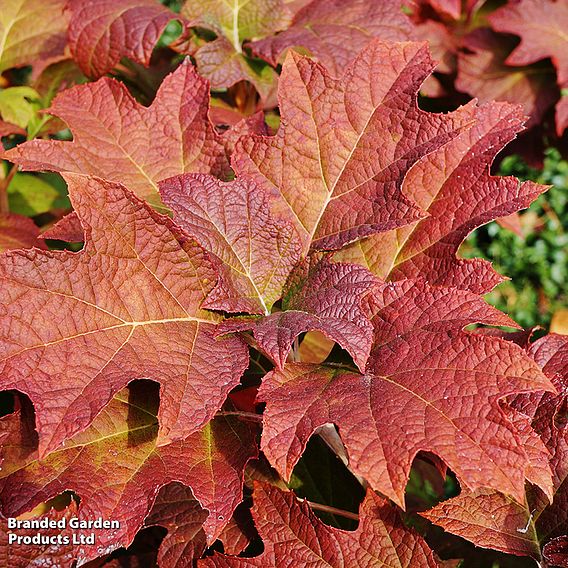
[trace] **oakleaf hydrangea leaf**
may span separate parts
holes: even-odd
[[[243,137],[233,156],[233,166],[239,174],[247,174],[273,188],[273,192],[281,201],[281,208],[295,221],[306,249],[335,249],[365,236],[405,225],[420,218],[421,214],[401,192],[402,182],[409,168],[422,157],[450,141],[470,122],[470,110],[466,108],[447,115],[428,113],[417,108],[416,98],[420,85],[433,67],[425,45],[417,43],[387,43],[372,41],[346,70],[341,79],[335,79],[320,65],[293,52],[286,58],[279,85],[279,98],[282,123],[275,137],[255,136]]]
[[[203,528],[208,543],[213,542],[231,517],[235,508],[242,499],[244,469],[248,460],[257,456],[255,433],[250,425],[231,417],[217,417],[202,429],[179,441],[161,446],[157,445],[158,426],[155,391],[139,384],[128,390],[121,391],[101,412],[88,429],[74,436],[60,449],[41,459],[29,440],[8,439],[0,476],[0,503],[4,515],[15,517],[65,490],[71,490],[81,497],[77,517],[81,520],[105,519],[119,521],[119,529],[97,531],[97,546],[76,546],[73,555],[83,562],[122,546],[129,546],[150,511],[160,488],[173,481],[178,481],[191,488],[195,498],[206,512],[202,520]]]
[[[336,424],[347,450],[351,469],[366,479],[372,487],[401,505],[412,462],[419,450],[437,454],[456,474],[465,488],[489,487],[509,493],[520,501],[524,498],[525,471],[530,462],[515,429],[498,404],[498,399],[517,392],[554,389],[533,361],[517,346],[496,338],[462,332],[463,325],[475,322],[497,325],[513,325],[508,318],[469,292],[432,287],[422,281],[378,285],[368,302],[374,328],[374,344],[364,375],[336,367],[293,362],[268,374],[259,390],[258,400],[266,403],[261,448],[273,466],[288,480],[309,439],[318,427],[328,423]]]
[[[433,568],[437,566],[432,554],[423,539],[403,524],[396,509],[384,499],[369,491],[361,505],[359,527],[354,531],[345,531],[327,526],[316,517],[305,502],[299,502],[293,493],[256,482],[253,497],[253,515],[256,526],[264,542],[264,552],[256,558],[240,558],[215,555],[198,563],[199,567],[216,568],[258,567],[267,568],[279,568],[290,564],[318,568],[354,566],[361,568],[373,568],[377,566],[396,566],[402,568]]]
[[[216,316],[200,307],[215,283],[216,275],[203,250],[167,218],[156,213],[122,186],[95,178],[66,174],[70,197],[85,231],[85,248],[77,254],[34,250],[10,252],[0,256],[0,388],[20,390],[28,395],[36,408],[40,455],[44,455],[87,426],[116,393],[132,380],[146,378],[161,383],[160,443],[185,437],[205,425],[220,407],[229,391],[236,385],[248,362],[247,348],[236,338],[215,339]],[[34,317],[21,317],[24,311]]]
[[[62,55],[66,44],[67,18],[64,12],[65,0],[3,0],[0,12],[0,74],[9,68],[32,64],[44,60]]]
[[[409,18],[403,13],[400,0],[392,0],[388,2],[371,2],[364,0],[314,0],[297,12],[288,28],[281,33],[248,44],[254,54],[275,66],[280,62],[285,52],[290,48],[297,48],[303,52],[307,52],[326,67],[333,76],[341,75],[344,69],[373,38],[389,41],[405,41],[411,37],[411,27]]]
[[[479,259],[468,260],[457,258],[456,254],[463,240],[474,228],[528,206],[548,187],[531,182],[520,183],[515,177],[498,177],[489,175],[491,164],[498,151],[522,129],[523,115],[519,107],[504,103],[489,103],[473,109],[474,126],[441,148],[424,157],[408,172],[403,185],[403,193],[428,213],[427,217],[414,224],[364,239],[339,252],[335,259],[362,264],[382,279],[397,280],[408,278],[423,278],[436,285],[460,287],[478,293],[487,292],[502,280],[487,261]]]
[[[282,304],[283,311],[259,318],[235,318],[223,321],[218,328],[218,334],[241,331],[251,330],[260,349],[275,362],[278,368],[283,368],[295,340],[301,333],[317,329],[349,352],[358,366],[363,370],[369,354],[372,340],[372,326],[362,304],[364,298],[376,281],[370,272],[360,266],[337,263],[330,263],[328,258],[315,255],[300,263],[290,277],[285,289]]]
[[[152,104],[146,108],[135,101],[123,84],[108,78],[64,91],[55,98],[50,112],[67,123],[73,134],[73,141],[49,140],[34,140],[20,145],[5,153],[4,157],[27,170],[63,171],[93,175],[125,184],[140,197],[158,205],[159,199],[157,188],[158,181],[185,172],[211,173],[223,177],[229,173],[229,164],[221,137],[216,134],[208,118],[209,89],[206,81],[198,76],[190,63],[186,62],[164,80]]]
[[[82,0],[69,0],[67,5],[71,15],[69,26],[69,43],[73,57],[83,72],[89,77],[98,78],[112,70],[122,57],[127,57],[138,63],[148,66],[153,49],[167,25],[176,15],[156,0]]]
[[[160,193],[165,204],[173,210],[176,223],[192,236],[219,261],[220,279],[216,287],[209,295],[204,307],[231,312],[258,313],[268,315],[272,306],[281,296],[284,285],[292,269],[301,258],[301,241],[292,223],[271,214],[270,196],[252,180],[241,179],[225,183],[206,175],[186,174],[166,180],[160,184]]]
[[[519,395],[512,400],[511,406],[529,418],[534,431],[540,438],[548,450],[553,475],[552,498],[547,498],[537,487],[527,485],[526,496],[520,503],[514,502],[509,496],[493,491],[472,492],[465,490],[459,495],[421,514],[449,532],[460,536],[479,546],[491,548],[511,554],[527,556],[540,560],[551,538],[565,536],[568,519],[568,432],[565,425],[565,419],[568,397],[568,337],[551,334],[540,339],[530,346],[529,352],[558,390],[558,394],[544,392]]]
[[[558,75],[558,83],[562,86],[568,86],[568,54],[566,50],[568,39],[566,32],[568,25],[568,4],[560,0],[522,0],[518,2],[508,3],[489,16],[492,27],[497,31],[519,35],[522,40],[505,62],[510,65],[527,65],[542,59],[551,58],[557,69]]]

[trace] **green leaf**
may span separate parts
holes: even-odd
[[[23,128],[27,128],[30,123],[37,118],[37,111],[41,109],[40,98],[39,93],[30,87],[24,86],[18,86],[5,89],[0,92],[0,114],[5,121],[15,124]]]
[[[9,204],[11,212],[31,217],[43,213],[47,212],[54,208],[57,201],[60,197],[59,191],[43,178],[38,176],[18,172],[12,180],[8,189]]]

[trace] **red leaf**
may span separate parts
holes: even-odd
[[[249,567],[275,568],[288,565],[309,566],[315,568],[353,566],[360,568],[370,568],[379,565],[395,565],[404,568],[433,568],[437,565],[425,542],[411,529],[404,527],[395,508],[369,490],[361,506],[359,527],[352,532],[331,528],[317,519],[306,502],[298,502],[293,493],[282,491],[272,486],[256,483],[253,498],[254,502],[253,513],[255,524],[264,542],[264,553],[257,558],[240,558],[217,555],[200,561],[197,565],[212,568]]]
[[[83,242],[85,238],[84,231],[79,218],[75,212],[71,212],[62,218],[54,225],[43,233],[39,238],[46,239],[51,239],[60,240],[72,243],[79,242]]]
[[[479,491],[472,493],[464,492],[457,497],[441,503],[429,511],[420,514],[452,534],[464,537],[478,546],[521,556],[531,556],[538,559],[540,555],[538,540],[534,526],[531,522],[527,522],[530,516],[530,512],[526,504],[518,504],[509,497],[493,491]]]
[[[242,498],[244,468],[249,459],[256,457],[255,433],[248,424],[235,419],[216,418],[203,429],[177,442],[159,446],[156,437],[158,427],[154,389],[132,389],[120,393],[101,412],[89,428],[74,437],[61,449],[40,460],[38,454],[26,438],[10,439],[5,446],[5,457],[0,474],[0,501],[4,515],[16,516],[65,490],[71,490],[78,494],[81,500],[77,516],[80,520],[92,520],[98,517],[121,522],[118,529],[97,532],[97,546],[74,547],[74,557],[84,562],[122,546],[128,546],[142,525],[154,502],[160,488],[174,480],[191,487],[194,496],[206,513],[198,517],[208,543],[212,543],[227,523]],[[153,516],[159,516],[162,523],[169,523],[159,500]],[[197,519],[189,511],[184,517],[185,523],[196,529]],[[167,554],[176,538],[175,533],[162,553]],[[155,519],[151,516],[146,524],[152,524]],[[204,543],[193,542],[198,549]]]
[[[362,237],[410,223],[420,217],[420,213],[399,191],[408,169],[423,156],[440,147],[459,134],[470,115],[470,108],[447,115],[437,115],[419,110],[416,103],[416,93],[422,81],[432,71],[432,64],[424,44],[410,43],[388,44],[373,40],[346,70],[342,80],[332,79],[324,68],[309,59],[290,53],[284,65],[279,88],[282,125],[275,137],[254,136],[241,139],[233,159],[235,169],[271,186],[282,210],[294,219],[306,248],[335,249]]]
[[[223,341],[215,340],[216,316],[201,309],[201,305],[216,280],[216,276],[202,249],[167,218],[156,213],[121,186],[94,178],[66,174],[71,200],[85,230],[85,246],[80,253],[31,251],[7,253],[0,258],[0,303],[6,306],[1,315],[0,336],[0,388],[16,389],[29,395],[36,409],[41,456],[58,447],[69,437],[87,427],[114,394],[135,378],[148,378],[161,382],[160,443],[181,438],[199,429],[213,417],[247,366],[247,348],[234,338]],[[22,312],[33,313],[33,318],[21,319]]]
[[[69,0],[67,5],[71,15],[69,26],[69,44],[74,58],[83,72],[89,77],[98,78],[110,71],[117,65],[122,57],[127,57],[148,67],[153,49],[167,25],[176,15],[159,2],[154,0],[80,0]]]
[[[467,260],[456,257],[459,247],[467,235],[476,228],[492,220],[529,206],[547,187],[530,182],[519,183],[515,177],[496,177],[490,175],[490,168],[496,154],[522,127],[523,116],[519,108],[505,103],[489,103],[473,110],[474,126],[440,149],[421,159],[408,173],[404,181],[403,192],[430,215],[410,226],[367,238],[338,253],[336,259],[361,264],[383,279],[424,278],[433,284],[463,288],[478,293],[487,292],[502,280],[487,261],[479,259]]]
[[[174,219],[179,225],[217,259],[220,278],[204,304],[205,308],[234,312],[257,313],[268,315],[273,305],[281,296],[284,285],[292,269],[301,258],[301,242],[293,225],[280,217],[272,215],[269,195],[253,181],[242,179],[224,183],[210,176],[188,174],[168,179],[159,185],[163,202],[174,211]]]
[[[6,215],[0,214],[0,253],[10,250],[17,249],[26,249],[34,247],[42,249],[46,248],[44,243],[38,239],[40,230],[30,218],[14,214],[10,214]]]
[[[289,22],[289,14],[283,0],[252,0],[237,2],[233,5],[217,0],[186,0],[180,13],[190,20],[194,26],[210,29],[217,34],[217,39],[200,46],[191,54],[195,59],[199,72],[210,81],[212,89],[221,89],[229,87],[240,81],[246,80],[252,82],[266,106],[276,106],[277,73],[267,65],[261,69],[242,53],[242,44],[244,40],[262,37],[286,28]]]
[[[282,303],[283,312],[276,312],[262,318],[237,318],[226,320],[218,327],[218,334],[241,331],[252,330],[259,347],[278,367],[282,369],[295,340],[301,333],[312,330],[319,330],[349,352],[358,366],[363,369],[369,354],[372,338],[372,327],[361,305],[361,301],[375,282],[374,277],[366,270],[355,265],[332,263],[325,257],[313,256],[302,262],[293,272],[286,286]]]
[[[365,0],[314,0],[297,12],[289,28],[280,34],[247,44],[254,54],[275,66],[280,62],[285,51],[295,47],[308,52],[324,65],[334,77],[341,75],[344,69],[371,40],[375,37],[388,41],[403,41],[410,38],[411,27],[408,18],[403,14],[400,1],[378,2],[369,2]]]
[[[0,518],[0,558],[5,566],[11,568],[25,568],[45,566],[71,566],[74,558],[73,546],[64,542],[65,538],[71,540],[74,532],[69,528],[65,529],[57,528],[52,529],[48,528],[39,530],[35,529],[9,529],[7,519]],[[49,522],[61,522],[64,518],[66,525],[72,517],[76,517],[76,504],[72,501],[69,507],[61,511],[52,509],[47,513],[40,516],[28,517],[39,522],[45,519]],[[21,537],[37,538],[38,533],[43,538],[44,544],[24,544],[16,542],[9,543],[8,537],[11,533]]]
[[[159,492],[148,516],[145,521],[146,526],[159,525],[169,530],[160,546],[157,560],[159,566],[173,566],[181,568],[191,568],[195,560],[201,557],[207,546],[206,538],[203,525],[208,516],[208,512],[201,507],[198,501],[194,498],[192,490],[180,483],[174,482],[162,487]]]
[[[563,567],[568,567],[568,536],[563,536],[553,539],[544,546],[543,551],[544,558],[551,564],[554,566]]]
[[[530,353],[558,389],[559,393],[535,393],[519,395],[512,400],[511,404],[520,415],[525,415],[549,452],[549,459],[553,475],[552,493],[549,500],[535,488],[529,486],[523,505],[513,502],[508,496],[489,491],[472,493],[464,491],[457,497],[440,504],[422,515],[449,532],[463,537],[477,545],[519,555],[529,555],[539,559],[541,554],[540,544],[552,537],[564,534],[568,515],[568,431],[565,426],[566,403],[568,399],[568,336],[550,335],[540,339],[530,347]]]
[[[186,172],[211,173],[222,177],[228,173],[229,166],[222,140],[215,132],[207,117],[209,96],[209,90],[206,81],[199,77],[190,63],[186,62],[164,80],[153,103],[147,108],[137,103],[123,84],[105,77],[94,83],[78,86],[63,92],[55,98],[50,112],[64,120],[72,131],[74,138],[72,142],[55,140],[34,140],[20,145],[5,153],[3,157],[19,165],[25,170],[65,171],[93,175],[125,184],[139,196],[155,204],[160,204],[157,189],[157,181]]]
[[[372,487],[401,505],[412,461],[419,451],[431,452],[441,457],[467,488],[490,487],[502,490],[523,500],[525,472],[530,463],[516,430],[497,405],[499,399],[515,392],[553,389],[551,385],[519,347],[498,339],[460,332],[461,327],[475,321],[497,325],[512,325],[507,317],[485,304],[481,298],[468,292],[430,287],[422,282],[404,282],[379,286],[370,301],[375,329],[374,345],[364,376],[333,367],[295,363],[268,374],[259,391],[259,401],[267,403],[261,447],[273,466],[288,480],[312,433],[319,427],[330,422],[337,425],[349,455],[351,470],[366,479]]]
[[[258,92],[265,107],[276,107],[276,97],[278,74],[270,67],[264,67],[260,73],[255,70],[249,59],[244,57],[241,52],[236,50],[231,42],[226,38],[222,36],[211,42],[206,43],[196,51],[194,56],[199,73],[210,81],[212,89],[222,90],[242,81],[248,81],[252,83]]]
[[[511,68],[505,62],[513,44],[487,28],[475,30],[463,40],[463,47],[469,51],[460,53],[458,57],[458,74],[455,85],[458,90],[479,98],[481,102],[497,100],[523,105],[525,113],[529,116],[528,127],[535,126],[541,122],[546,111],[554,104],[558,97],[557,90],[550,83],[550,73],[545,69],[541,70],[532,68]]]
[[[505,62],[510,65],[526,65],[550,57],[557,69],[559,85],[568,86],[568,60],[566,30],[568,26],[568,4],[563,0],[521,0],[514,2],[510,2],[489,16],[489,20],[496,31],[515,34],[521,37],[521,41]]]

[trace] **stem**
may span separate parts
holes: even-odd
[[[359,521],[359,517],[357,514],[347,511],[330,506],[312,502],[304,499],[300,499],[300,501],[304,501],[314,510],[325,512],[335,515],[341,516],[347,518],[357,521]]]
[[[8,187],[10,183],[17,171],[17,167],[13,164],[10,170],[9,170],[7,176],[0,180],[0,214],[9,214],[8,191]]]
[[[241,411],[221,411],[216,414],[218,416],[238,416],[253,421],[262,422],[263,417],[259,414]]]
[[[255,364],[261,371],[265,376],[268,372],[260,363],[260,362],[256,360],[251,358],[251,363]]]
[[[327,367],[338,368],[336,369],[344,370],[355,373],[360,374],[361,372],[359,369],[354,366],[348,365],[348,364],[332,362],[326,362],[325,365]]]

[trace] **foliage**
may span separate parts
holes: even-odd
[[[462,254],[467,257],[483,256],[494,262],[495,269],[500,273],[508,275],[512,280],[501,284],[486,297],[489,302],[508,314],[523,327],[548,326],[552,315],[568,304],[565,284],[568,279],[568,225],[568,162],[561,160],[558,151],[550,150],[545,157],[543,171],[527,167],[519,158],[508,157],[501,163],[500,173],[515,175],[522,179],[529,179],[552,186],[547,193],[537,199],[521,217],[522,236],[517,235],[494,222],[476,231],[461,249]]]
[[[538,197],[566,177],[566,164],[551,150],[542,175],[506,158],[498,176],[490,172],[495,159],[524,128],[523,102],[534,131],[558,96],[553,64],[563,87],[565,51],[535,33],[519,6],[534,8],[532,0],[502,6],[446,0],[407,3],[352,0],[157,1],[153,0],[1,0],[0,39],[2,168],[0,172],[0,386],[4,413],[0,418],[0,555],[8,565],[107,566],[377,566],[514,565],[516,556],[562,565],[566,557],[566,337],[552,334],[533,342],[525,312],[516,312],[518,323],[483,299],[510,274],[534,295],[538,293],[524,267],[538,258],[543,294],[561,296],[567,258],[554,223],[565,217],[566,198],[557,187]],[[450,89],[466,83],[459,59],[473,65],[482,41],[502,57],[501,67],[518,71],[520,88],[497,103],[490,88],[480,103],[433,90],[434,77]],[[96,545],[74,541],[72,530],[44,531],[39,543],[8,544],[8,533],[33,537],[30,521],[92,520],[99,517],[120,525],[96,532]],[[564,22],[563,7],[551,0],[539,0],[551,26]],[[522,218],[525,241],[500,227],[529,205]],[[497,256],[514,242],[524,253],[492,264],[478,256]],[[509,54],[503,54],[504,32],[518,34],[522,42]],[[432,51],[445,62],[438,73],[427,44],[410,40],[433,34]],[[447,113],[430,112],[432,101]],[[518,100],[536,91],[538,100]],[[9,528],[13,516],[23,527]]]

